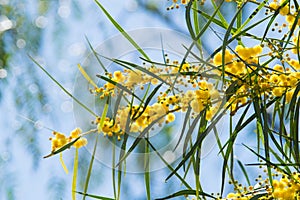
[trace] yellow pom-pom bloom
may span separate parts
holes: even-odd
[[[115,71],[114,74],[114,78],[113,79],[117,82],[123,82],[125,79],[125,77],[121,71]]]
[[[66,144],[67,144],[67,139],[65,135],[61,133],[55,131],[52,133],[56,136],[54,138],[50,138],[51,141],[52,151],[54,151],[60,148]]]
[[[222,52],[218,52],[214,57],[213,59],[213,63],[216,65],[221,65],[222,63]],[[225,64],[231,62],[232,62],[232,60],[234,57],[234,55],[230,53],[230,51],[226,49],[225,52],[225,57],[224,55],[225,60],[224,64],[225,62]]]
[[[167,123],[172,122],[175,120],[175,115],[172,113],[168,113],[166,117],[166,121]]]
[[[86,138],[80,138],[80,139],[76,141],[73,145],[75,148],[79,148],[87,145],[88,142]]]
[[[287,4],[282,8],[281,8],[279,13],[283,16],[285,16],[289,14],[289,5]]]
[[[269,7],[275,10],[277,10],[279,6],[276,2],[271,2],[269,5]]]
[[[74,129],[72,132],[71,130],[70,137],[75,138],[79,137],[79,136],[82,132],[83,131],[79,128]]]

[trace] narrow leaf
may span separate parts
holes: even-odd
[[[94,199],[109,200],[116,200],[114,198],[110,198],[96,195],[89,194],[81,192],[79,192],[77,191],[76,193],[87,196],[88,197],[94,198]]]
[[[168,196],[162,198],[158,198],[155,200],[162,200],[171,199],[177,197],[184,196],[184,197],[188,195],[196,195],[196,191],[194,190],[182,190],[180,191],[179,191]],[[199,195],[209,197],[213,199],[218,199],[213,196],[203,192],[199,192]]]
[[[86,178],[84,188],[83,194],[84,192],[84,194],[82,199],[85,200],[87,189],[88,191],[88,187],[92,171],[93,164],[94,160],[97,147],[98,139],[98,134],[96,134],[96,138],[95,142],[92,156],[90,162],[87,175]]]
[[[69,143],[68,143],[57,150],[52,152],[48,155],[47,155],[42,158],[47,158],[62,152],[65,150],[70,148],[76,141],[80,139],[80,137],[77,138]]]
[[[72,200],[76,200],[76,187],[77,181],[78,165],[78,148],[75,149],[74,165],[73,172],[72,187]]]
[[[63,157],[61,152],[60,154],[60,162],[66,174],[68,174],[68,170],[63,160]]]
[[[95,0],[96,3],[103,12],[111,22],[119,31],[136,49],[137,50],[146,58],[150,60],[146,53],[143,50],[130,36],[121,26],[117,23],[109,13],[102,5],[98,0]]]
[[[45,74],[56,84],[69,96],[82,107],[94,116],[96,117],[97,115],[85,105],[82,103],[75,97],[62,86],[54,77],[49,74],[46,69],[39,64],[34,58],[29,55],[29,58],[43,71],[44,71]]]
[[[98,87],[86,72],[80,64],[76,65],[78,66],[79,70],[84,77],[88,82],[89,83],[93,85],[95,89],[96,88]]]

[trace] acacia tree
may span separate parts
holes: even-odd
[[[70,96],[89,115],[92,122],[83,129],[77,127],[68,135],[53,130],[51,153],[46,158],[59,154],[63,168],[68,171],[61,154],[72,147],[75,148],[72,188],[72,198],[76,200],[76,194],[97,199],[120,199],[126,172],[139,162],[143,163],[141,172],[144,176],[146,199],[153,199],[153,192],[151,188],[151,173],[156,162],[162,163],[169,173],[163,180],[167,181],[172,177],[176,177],[184,187],[165,197],[154,197],[158,199],[169,199],[181,196],[201,199],[298,199],[299,195],[299,111],[300,103],[298,94],[300,89],[299,16],[299,6],[297,1],[238,1],[234,2],[214,1],[209,2],[213,9],[206,11],[205,7],[208,2],[196,1],[172,1],[166,9],[170,11],[184,7],[187,27],[190,43],[175,39],[166,43],[163,31],[156,35],[155,31],[146,29],[146,34],[126,32],[102,5],[100,1],[94,1],[101,11],[120,32],[124,40],[120,41],[114,38],[116,49],[122,49],[122,42],[126,42],[136,51],[131,57],[134,61],[109,56],[88,42],[95,61],[77,65],[84,79],[78,80],[79,85],[86,84],[89,88],[86,94],[80,90],[80,94],[72,95],[62,87],[46,69],[33,59],[36,64]],[[105,197],[100,194],[90,194],[88,190],[94,162],[98,152],[107,153],[108,148],[111,155],[113,197]],[[201,160],[203,153],[208,147],[205,142],[212,136],[219,149],[217,155],[208,155],[221,158],[223,163],[219,166],[220,178],[220,190],[212,195],[207,192],[200,176],[206,176]],[[83,188],[78,188],[76,184],[79,160],[78,149],[88,144],[93,142],[90,161],[86,174],[86,180]],[[255,162],[251,161],[244,163],[235,158],[236,145],[242,135],[249,130],[250,125],[254,127],[256,147],[249,146],[250,139],[242,142],[242,147],[256,158]],[[151,45],[146,48],[135,34],[145,37],[153,36],[151,43],[160,42],[161,61],[151,50]],[[215,49],[212,53],[206,53],[203,48],[208,41],[203,39],[209,35]],[[264,174],[253,177],[248,172],[249,166],[258,166]],[[224,17],[225,8],[229,4],[235,6],[235,12],[230,16]],[[171,134],[163,127],[179,126],[177,135]],[[223,192],[228,180],[233,186],[233,191],[227,194]],[[221,139],[219,127],[228,127],[226,137]],[[92,104],[82,98],[89,94],[94,98]],[[241,184],[241,173],[245,177],[246,185]],[[166,144],[170,145],[172,151],[165,151]],[[242,172],[237,175],[233,172],[238,169]],[[193,179],[186,178],[189,174],[193,174]],[[180,156],[173,153],[180,149]],[[229,123],[224,126],[223,119]],[[169,38],[173,33],[167,32]],[[96,62],[99,68],[93,67]],[[100,133],[107,137],[99,137]]]

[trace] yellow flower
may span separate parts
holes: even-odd
[[[190,0],[181,0],[181,4],[186,5],[189,1]]]
[[[81,138],[77,140],[73,145],[75,148],[79,148],[87,145],[88,142],[86,138]]]
[[[200,100],[194,99],[193,101],[192,99],[191,106],[194,112],[199,113],[203,110],[204,110],[205,107],[202,101]]]
[[[126,86],[131,88],[132,87],[135,85],[136,85],[142,82],[143,81],[143,77],[141,72],[139,71],[134,71],[130,70],[127,75],[128,76],[127,78],[127,82],[125,84]]]
[[[233,193],[229,193],[227,196],[227,198],[234,198],[238,195],[234,193]]]
[[[263,49],[261,45],[257,45],[253,47],[255,55],[256,54],[257,55],[262,53]]]
[[[133,123],[130,128],[130,131],[133,132],[138,132],[139,130],[139,126],[135,123]]]
[[[269,79],[270,82],[277,85],[278,83],[279,85],[280,79],[279,81],[279,76],[275,74],[271,75],[271,77]]]
[[[289,4],[287,4],[282,8],[281,8],[279,13],[283,16],[285,16],[289,14]]]
[[[54,151],[60,148],[66,144],[67,144],[67,139],[65,135],[61,133],[54,131],[53,134],[55,136],[54,138],[50,138],[51,141],[52,151]]]
[[[295,69],[298,70],[300,70],[300,64],[298,60],[293,59],[287,62]]]
[[[166,117],[166,123],[173,122],[175,119],[175,115],[172,113],[168,113]]]
[[[123,82],[125,79],[125,77],[121,71],[115,71],[114,74],[114,80],[119,83],[119,82]]]
[[[213,59],[213,63],[217,66],[221,65],[222,63],[222,52],[218,52],[214,57]],[[225,61],[224,63],[226,64],[230,62],[232,62],[232,60],[234,57],[234,55],[230,53],[230,51],[226,49],[225,52],[225,57],[224,55]]]
[[[291,90],[286,93],[286,102],[290,102],[292,98],[295,91],[295,88]]]
[[[275,10],[277,10],[279,6],[276,2],[271,2],[269,5],[269,7]]]
[[[206,120],[211,120],[214,114],[213,110],[212,109],[212,108],[206,111]]]
[[[115,85],[109,82],[107,82],[104,86],[105,89],[109,91],[110,90],[114,89],[115,87]]]
[[[179,96],[175,95],[171,96],[169,96],[166,101],[167,101],[168,104],[172,104],[173,105],[179,102]]]
[[[210,96],[210,94],[208,90],[196,90],[195,93],[196,98],[200,99],[204,99],[207,100]]]
[[[74,129],[72,132],[71,130],[70,137],[75,138],[79,137],[79,136],[82,132],[83,131],[79,128]]]
[[[283,94],[285,90],[285,88],[280,87],[276,87],[272,89],[272,94],[277,97],[281,97]]]

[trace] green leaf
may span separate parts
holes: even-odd
[[[212,22],[221,27],[225,29],[227,29],[227,26],[229,25],[224,25],[224,23],[222,21],[215,18],[213,18],[211,19],[211,15],[203,11],[199,10],[197,10],[197,12],[207,19],[210,19],[212,20]]]
[[[170,170],[171,171],[173,172],[174,170],[173,168],[163,157],[156,149],[149,140],[150,139],[146,138],[145,139],[149,145],[158,156]],[[180,179],[180,180],[183,184],[184,185],[189,189],[192,189],[190,185],[189,187],[189,185],[185,180],[185,178],[183,178],[176,172],[173,173]]]
[[[87,37],[86,38],[86,39],[90,48],[92,51],[97,60],[101,67],[106,73],[107,71],[107,70],[104,65],[101,61],[100,58],[99,58],[97,53],[91,44]]]
[[[196,195],[196,191],[194,190],[182,190],[180,191],[179,191],[168,196],[161,198],[156,198],[156,200],[162,200],[171,199],[177,197],[184,196],[184,197],[188,195]],[[209,197],[213,199],[218,199],[213,196],[203,192],[199,192],[199,196],[202,196]]]
[[[184,141],[183,152],[183,158],[186,154],[186,150],[188,146],[188,143],[195,128],[198,123],[202,113],[199,113],[195,118],[192,123],[188,130]]]
[[[264,41],[267,34],[269,30],[272,25],[272,24],[276,18],[279,14],[281,8],[282,8],[287,4],[288,0],[287,0],[277,8],[272,16],[272,17],[266,27],[265,30],[264,34],[261,41],[262,42]]]
[[[206,129],[195,142],[188,152],[186,154],[182,159],[181,161],[174,170],[175,171],[171,172],[165,180],[167,181],[169,179],[174,175],[174,173],[178,171],[193,154],[194,152],[197,148],[202,142],[209,133],[216,125],[219,121],[224,115],[226,112],[226,108],[224,111],[219,114],[216,118],[212,120],[210,124]]]
[[[143,107],[142,111],[138,111],[140,110],[140,105],[136,112],[135,114],[134,112],[132,119],[135,120],[137,119],[143,114],[151,100],[152,100],[154,96],[158,91],[162,85],[162,83],[160,84],[152,90],[151,94],[148,96],[143,106]]]
[[[112,147],[112,164],[111,168],[112,172],[112,178],[114,195],[115,199],[119,199],[119,194],[117,194],[116,187],[116,183],[115,178],[116,180],[115,174],[116,168],[114,167],[115,165],[116,148],[116,139],[115,137],[111,140],[113,140]]]
[[[185,117],[183,123],[183,125],[180,136],[176,145],[175,146],[173,151],[175,151],[178,146],[180,143],[186,129],[187,123],[190,117],[190,114],[192,110],[193,109],[189,106],[186,112]]]
[[[298,94],[300,90],[300,82],[299,82],[296,87],[294,93],[293,92],[292,98],[290,102],[289,109],[286,115],[286,119],[287,119],[290,113],[290,112],[294,112],[295,110],[297,98]]]
[[[167,115],[163,115],[161,116],[155,120],[144,129],[135,140],[131,146],[130,147],[126,154],[122,157],[117,165],[117,166],[121,164],[120,163],[126,159],[139,143],[151,129],[153,125],[154,126],[157,123],[163,118]]]
[[[119,31],[136,49],[137,50],[146,58],[150,60],[150,59],[140,46],[136,43],[124,29],[117,23],[109,13],[102,5],[98,0],[95,0],[96,3],[103,12],[108,18],[111,22]]]
[[[240,33],[243,28],[246,27],[247,23],[248,25],[249,23],[254,17],[256,15],[260,12],[259,11],[265,7],[266,1],[261,1],[263,2],[260,2],[258,6],[250,15],[243,24],[242,23],[240,27],[237,27],[239,28],[235,31],[235,35],[236,34]]]
[[[150,159],[149,154],[150,152],[149,147],[149,143],[146,143],[145,145],[144,162],[144,168],[145,166],[144,175],[145,183],[147,198],[147,200],[151,200],[151,196],[150,183]],[[146,138],[148,138],[147,136]]]
[[[121,98],[122,100],[124,90],[121,90],[118,94],[117,99],[115,103],[114,110],[113,121],[114,119],[113,124],[112,126],[115,125],[115,121],[117,114],[121,101]]]
[[[229,25],[225,34],[224,38],[222,38],[223,42],[222,47],[222,79],[225,80],[225,65],[228,63],[225,63],[225,52],[230,42],[228,40],[230,35],[232,31],[233,26],[237,17],[242,10],[244,8],[245,4],[242,4],[242,5],[237,11],[233,17],[232,20]]]
[[[100,135],[96,134],[96,138],[93,151],[92,156],[90,161],[87,175],[85,181],[84,189],[83,194],[84,192],[82,200],[85,200],[87,189],[88,191],[88,187],[92,171],[93,164],[94,160],[97,147],[98,140],[98,136]]]
[[[293,148],[291,150],[293,151],[295,158],[294,158],[296,163],[298,163],[300,162],[299,153],[299,121],[300,103],[300,98],[298,98],[298,100],[296,108],[296,112],[294,114],[293,118],[290,119],[290,129],[293,146]]]
[[[249,177],[247,171],[240,160],[238,158],[237,160],[238,164],[242,171],[246,179],[248,185],[250,186],[251,185]]]
[[[95,87],[93,88],[97,88],[96,82],[95,84],[94,82],[86,72],[80,64],[76,65],[78,66],[79,70],[84,77],[88,82],[89,83]]]
[[[104,76],[96,74],[98,75],[95,75],[99,78],[104,80],[114,85],[122,90],[123,90],[129,94],[133,96],[139,100],[142,101],[142,99],[141,99],[137,96],[131,91],[129,89],[122,85]]]
[[[62,152],[67,149],[71,148],[71,147],[76,141],[80,139],[80,137],[79,137],[74,140],[70,142],[58,149],[52,152],[48,155],[47,155],[42,158],[47,158]]]
[[[118,167],[118,186],[117,195],[118,193],[117,199],[120,199],[121,184],[122,182],[122,161],[120,164],[120,159],[124,156],[126,148],[127,142],[129,136],[128,134],[124,134],[123,141],[123,143],[122,143],[120,152],[119,157],[119,161],[120,165]],[[126,164],[124,161],[124,165]],[[126,171],[125,169],[124,171]],[[126,126],[127,128],[127,125]]]
[[[218,8],[215,1],[213,0],[211,0],[211,2],[215,10],[217,10],[217,14],[220,19],[220,21],[222,25],[223,26],[225,27],[226,30],[228,28],[228,24],[225,18],[222,14],[220,10],[219,8],[218,10]],[[223,4],[224,2],[225,1],[221,1],[219,6]]]
[[[249,105],[245,108],[243,113],[240,118],[235,127],[235,129],[232,134],[231,134],[229,139],[228,139],[224,145],[220,150],[220,152],[224,150],[223,149],[230,143],[234,143],[233,142],[237,136],[237,135],[241,129],[242,130],[243,130],[245,126],[249,124],[242,124],[244,119],[245,119],[246,115],[248,112],[251,105],[252,104],[247,104]]]
[[[77,181],[78,165],[78,148],[76,148],[75,151],[74,163],[73,166],[74,164],[73,168],[74,166],[73,171],[72,186],[72,200],[76,200],[76,189]]]
[[[31,60],[43,71],[44,71],[47,76],[54,81],[55,85],[56,84],[69,96],[77,103],[86,110],[94,116],[97,117],[97,115],[85,105],[82,103],[75,97],[62,86],[55,78],[48,73],[46,69],[39,64],[34,58],[29,55],[28,55]]]
[[[272,166],[277,168],[277,170],[279,165],[268,160],[264,157],[260,155],[255,151],[246,145],[245,144],[241,144],[244,146],[259,158],[266,162],[267,167],[268,166]],[[280,169],[280,171],[284,172],[286,174],[290,174],[289,172],[283,169]],[[252,165],[250,164],[245,164],[248,165]]]
[[[100,121],[98,125],[98,132],[99,134],[102,130],[103,125],[106,118],[109,106],[109,97],[107,97],[107,101],[106,102],[101,116]]]
[[[87,196],[88,197],[94,198],[94,199],[109,200],[116,200],[114,198],[110,198],[96,195],[94,195],[86,193],[76,191],[76,193]]]

